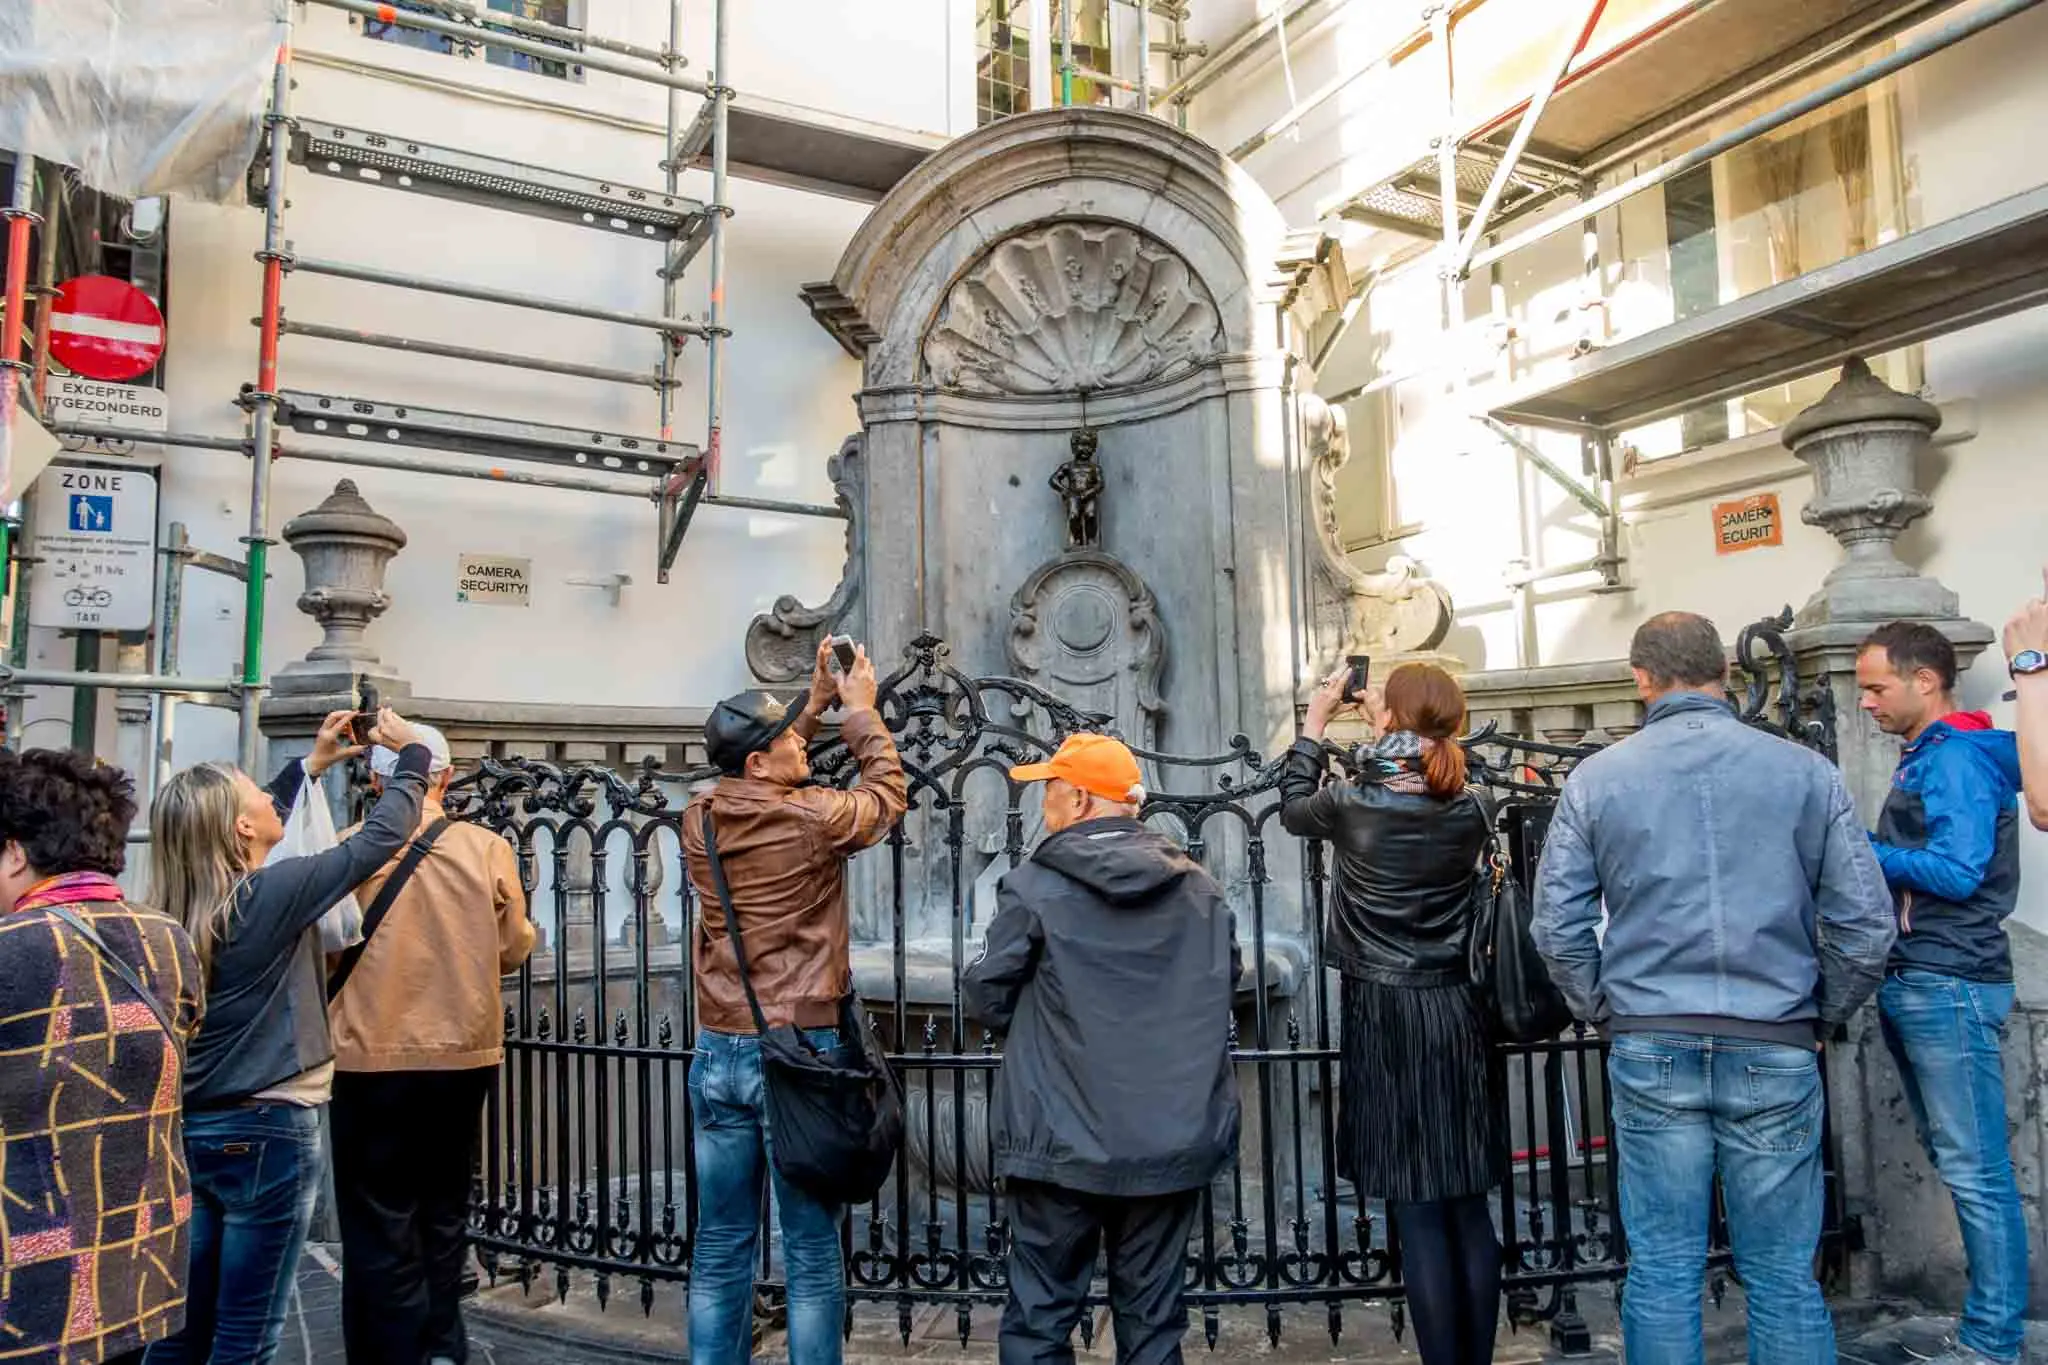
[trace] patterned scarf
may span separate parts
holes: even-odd
[[[54,904],[68,904],[90,902],[119,902],[125,899],[123,891],[114,879],[96,871],[81,871],[49,878],[32,887],[19,898],[14,907],[15,912],[35,910]]]
[[[1420,766],[1426,743],[1423,737],[1411,731],[1390,731],[1371,746],[1370,755],[1379,762],[1384,775],[1379,784],[1388,790],[1405,794],[1428,794],[1428,786]]]

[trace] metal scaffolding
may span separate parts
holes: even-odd
[[[837,507],[717,494],[726,356],[725,243],[729,206],[729,0],[712,0],[712,68],[702,80],[684,73],[682,0],[670,0],[666,45],[657,49],[450,0],[410,0],[406,8],[357,0],[307,0],[364,19],[654,84],[668,92],[660,190],[642,189],[294,115],[290,29],[276,56],[261,148],[250,173],[250,198],[264,210],[262,303],[255,379],[237,399],[248,414],[247,438],[50,423],[60,437],[246,453],[251,461],[245,559],[230,565],[245,585],[242,659],[237,677],[199,681],[173,675],[25,669],[25,624],[16,624],[6,686],[51,685],[153,693],[239,707],[239,761],[254,767],[261,741],[271,474],[276,459],[322,461],[645,499],[658,507],[659,579],[666,582],[696,511],[706,505],[811,517],[842,517]],[[290,167],[370,188],[441,197],[660,245],[660,311],[642,314],[292,253],[286,241],[287,174]],[[280,383],[279,341],[286,335],[655,389],[659,402],[657,435],[606,433],[289,388]],[[659,356],[645,373],[332,326],[283,316],[286,279],[299,272],[648,330],[658,335]],[[33,392],[38,416],[47,357],[47,320],[24,361],[22,341],[35,165],[32,148],[16,150],[15,192],[5,213],[10,251],[0,363],[8,397]],[[823,127],[816,132],[870,153],[854,193],[879,193],[923,153],[910,144]],[[702,344],[706,373],[703,445],[675,439],[677,371],[686,340]],[[709,303],[701,319],[678,314],[679,284],[702,258]],[[765,108],[756,121],[763,162],[789,162],[772,138],[801,124]],[[682,173],[699,166],[710,172],[710,198],[702,203],[679,193]],[[302,448],[280,443],[284,431],[344,442],[341,448]],[[201,555],[182,544],[166,552],[169,579]],[[8,537],[20,535],[18,520],[0,521],[0,563],[8,560]],[[485,460],[420,456],[420,448]],[[175,641],[164,639],[162,658],[175,661]],[[811,178],[822,187],[832,180],[829,168]]]

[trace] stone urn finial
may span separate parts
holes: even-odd
[[[1957,617],[1960,605],[1955,594],[1898,559],[1894,543],[1906,528],[1932,510],[1932,499],[1917,484],[1916,464],[1942,419],[1938,408],[1923,399],[1891,389],[1859,358],[1850,358],[1829,393],[1786,423],[1781,440],[1812,469],[1816,494],[1801,512],[1803,521],[1828,531],[1845,549],[1846,555],[1797,615],[1798,627],[1907,618],[1931,620]]]
[[[388,562],[408,541],[403,529],[366,503],[352,479],[341,479],[323,503],[285,523],[281,537],[302,558],[306,586],[296,605],[320,624],[326,636],[306,657],[280,670],[276,682],[279,691],[348,691],[359,676],[379,676],[387,672],[364,638],[367,625],[389,607],[391,600],[383,587]]]

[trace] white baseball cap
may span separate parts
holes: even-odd
[[[447,740],[437,728],[416,721],[411,725],[419,741],[431,751],[430,776],[452,769],[452,756]],[[389,778],[395,771],[399,756],[397,752],[382,745],[372,747],[369,757],[372,773],[380,778]]]

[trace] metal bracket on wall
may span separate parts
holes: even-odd
[[[692,477],[689,472],[680,470],[664,485],[659,495],[658,539],[659,543],[658,582],[665,584],[696,511],[704,500],[709,478],[708,466],[699,466]]]
[[[449,450],[489,457],[542,462],[568,468],[661,476],[698,463],[700,449],[692,444],[517,421],[332,395],[288,390],[279,394],[279,418],[298,433],[393,445]]]
[[[1619,510],[1611,500],[1567,472],[1515,429],[1490,416],[1479,416],[1476,420],[1522,455],[1529,463],[1599,520],[1600,552],[1586,560],[1510,573],[1506,578],[1510,587],[1521,587],[1539,581],[1593,570],[1601,575],[1603,589],[1621,589],[1620,571],[1622,564]],[[1604,478],[1601,487],[1612,487]]]
[[[702,202],[661,191],[624,186],[588,177],[442,147],[388,134],[323,123],[307,123],[292,131],[288,159],[313,173],[383,188],[394,188],[582,226],[604,228],[653,241],[687,241],[708,235],[708,212]]]

